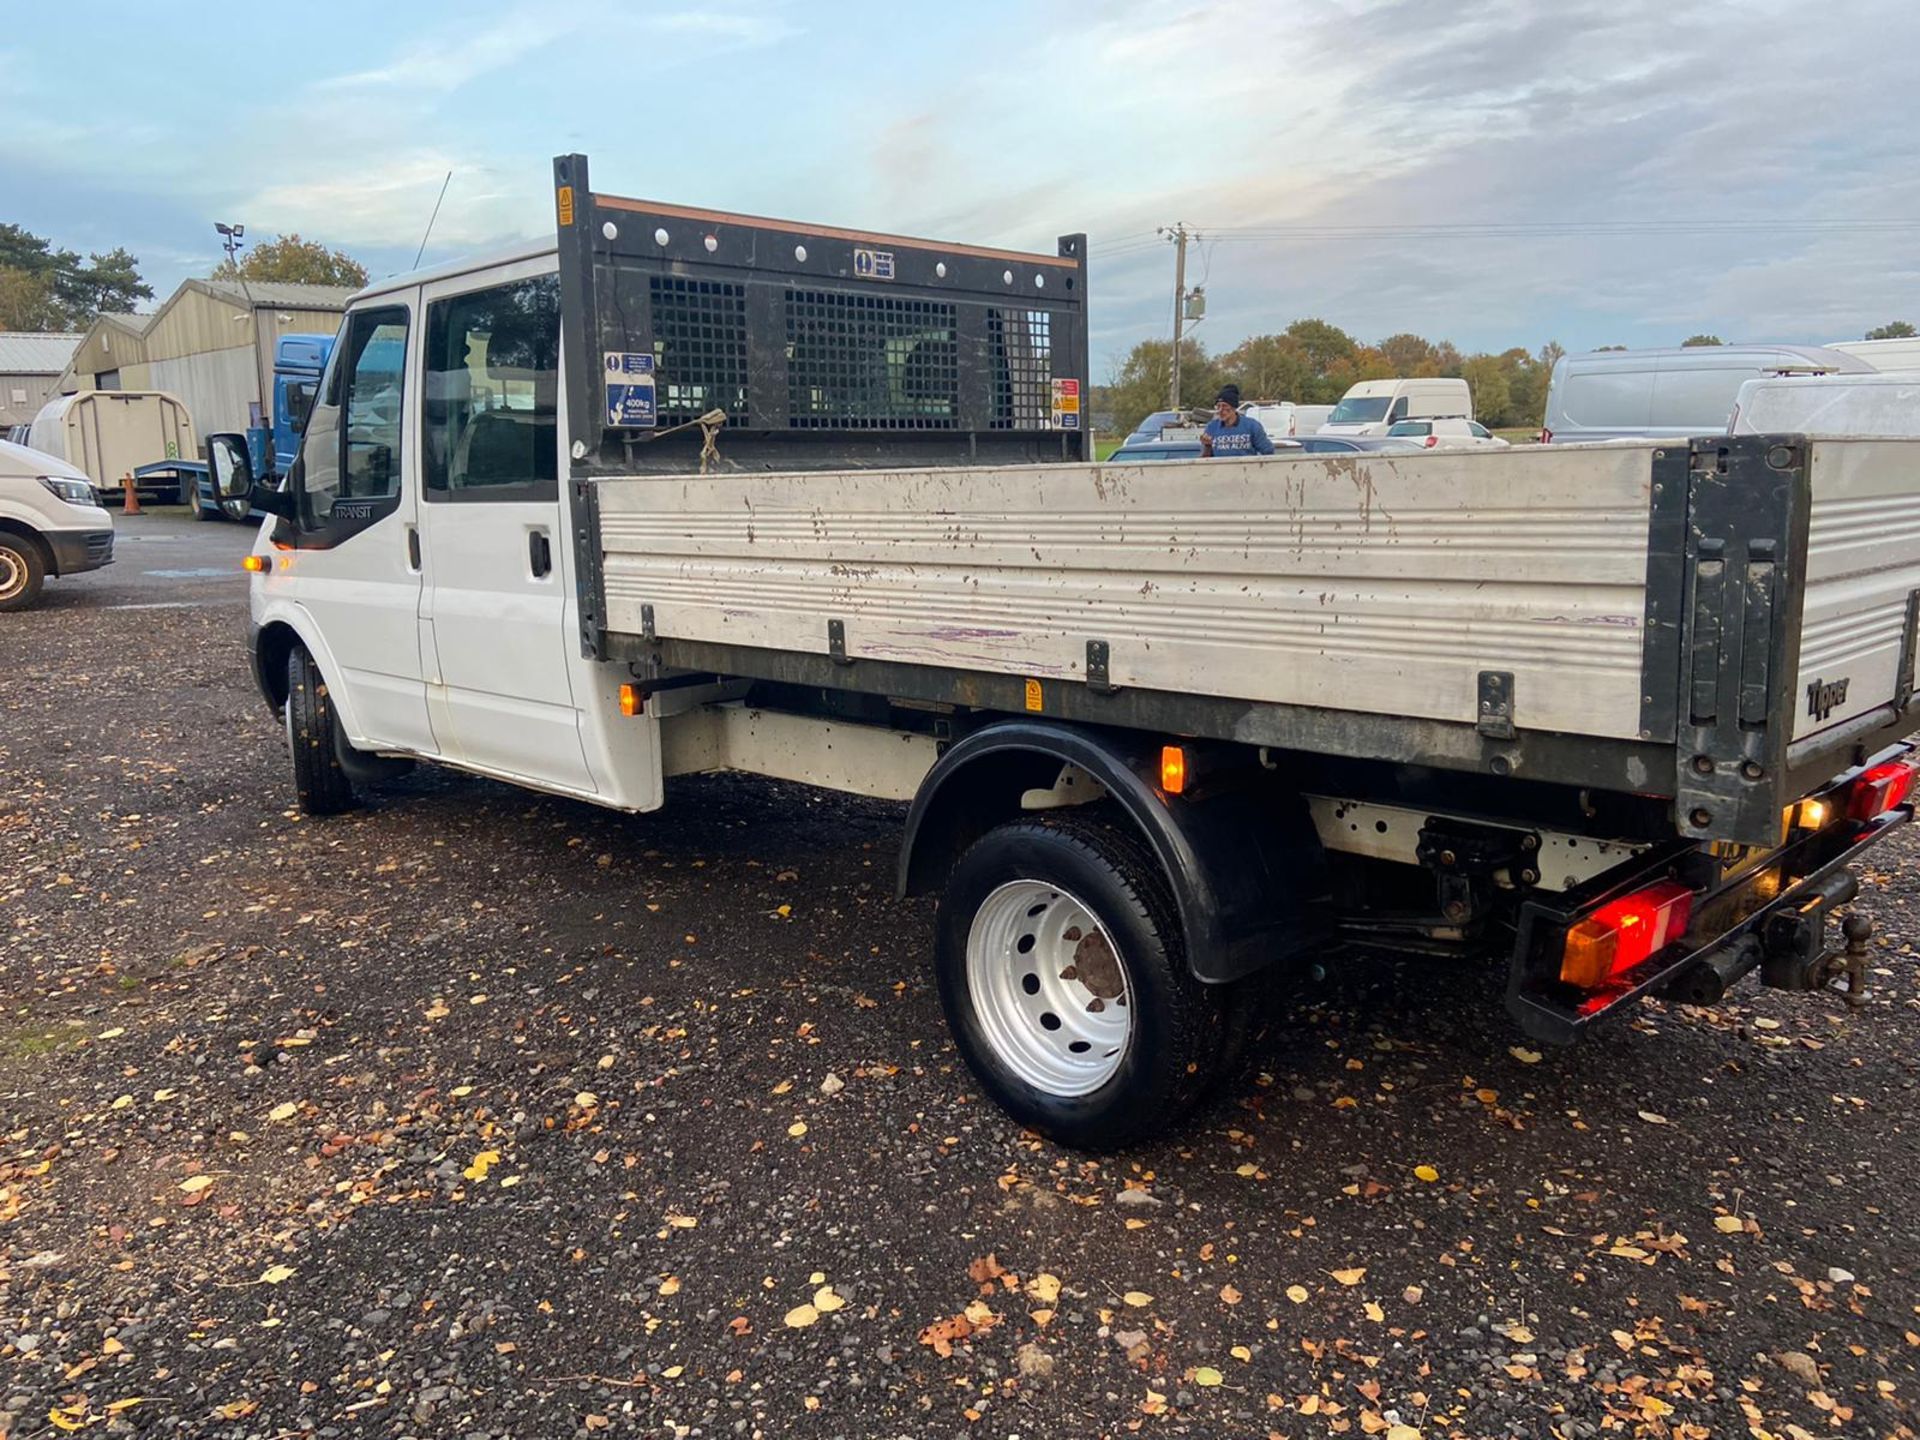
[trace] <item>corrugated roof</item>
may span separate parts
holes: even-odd
[[[188,280],[184,286],[198,289],[244,308],[250,299],[256,307],[275,307],[312,310],[344,310],[347,302],[356,292],[355,288],[305,284],[249,281],[244,288],[238,281],[218,280]]]
[[[64,369],[82,339],[80,333],[18,332],[0,332],[0,373],[17,374],[57,374]]]
[[[100,314],[98,321],[107,323],[137,336],[143,336],[157,317],[157,312],[133,313],[108,312]]]

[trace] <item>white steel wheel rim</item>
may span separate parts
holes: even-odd
[[[974,915],[965,946],[969,996],[983,1036],[997,1059],[1021,1081],[1048,1094],[1070,1099],[1087,1095],[1104,1086],[1121,1067],[1133,1032],[1133,1008],[1125,967],[1108,931],[1089,906],[1060,888],[1042,881],[1022,880],[1002,884],[985,898]]]
[[[27,583],[27,569],[23,560],[10,549],[0,547],[0,601],[10,600],[24,591]]]

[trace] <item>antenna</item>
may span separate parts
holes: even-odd
[[[444,180],[417,253],[414,268],[418,268],[433,227],[453,173],[450,169]]]

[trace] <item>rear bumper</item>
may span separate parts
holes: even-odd
[[[1566,894],[1530,900],[1522,909],[1510,971],[1507,998],[1508,1012],[1531,1038],[1554,1044],[1570,1043],[1587,1027],[1613,1015],[1650,991],[1662,988],[1698,965],[1762,934],[1772,917],[1805,912],[1818,926],[1837,891],[1833,882],[1867,851],[1914,818],[1909,804],[1862,822],[1839,817],[1817,831],[1798,835],[1732,880],[1699,888],[1697,871],[1710,862],[1705,853],[1690,845],[1652,854]],[[1559,980],[1560,947],[1568,929],[1599,906],[1667,877],[1693,883],[1699,892],[1689,933],[1599,991],[1582,991]]]
[[[100,568],[113,562],[114,532],[110,527],[102,530],[40,531],[53,557],[53,574],[63,576]]]

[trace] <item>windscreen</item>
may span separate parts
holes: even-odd
[[[1369,424],[1378,422],[1386,417],[1392,398],[1386,396],[1368,397],[1350,397],[1342,399],[1334,408],[1326,423],[1333,424]]]

